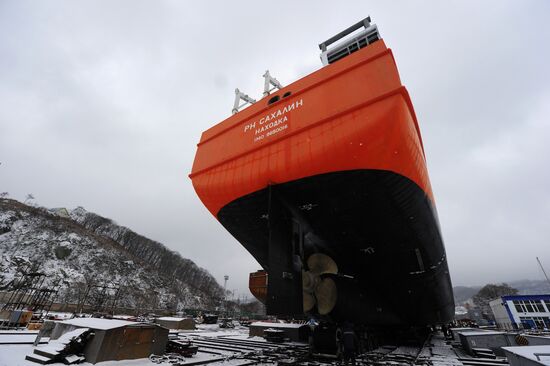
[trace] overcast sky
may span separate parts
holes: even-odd
[[[521,279],[543,279],[536,256],[550,269],[550,30],[550,1],[283,1],[40,1],[0,0],[0,190],[21,201],[31,192],[40,206],[73,208],[80,205],[162,243],[207,269],[223,284],[223,274],[231,276],[227,288],[247,295],[248,273],[260,267],[199,202],[188,177],[201,132],[230,115],[236,86],[259,100],[266,68],[285,85],[321,67],[317,44],[370,14],[387,45],[393,50],[403,83],[409,90],[419,120],[454,285],[473,285]]]

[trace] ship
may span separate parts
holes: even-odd
[[[250,275],[250,287],[253,294],[266,304],[267,314],[291,317],[315,317],[337,322],[350,321],[371,326],[421,326],[443,324],[453,320],[454,304],[448,264],[433,194],[427,170],[425,151],[416,115],[407,89],[402,85],[394,57],[369,17],[320,44],[322,68],[284,87],[266,71],[264,97],[257,102],[238,90],[233,115],[202,133],[190,176],[197,195],[209,211],[238,242],[242,244],[261,266],[262,270]],[[251,105],[239,110],[239,100]]]

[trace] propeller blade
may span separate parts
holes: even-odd
[[[330,313],[336,305],[337,297],[337,288],[335,283],[333,279],[329,278],[325,278],[315,287],[315,296],[317,300],[317,304],[318,310],[320,315],[326,315]]]
[[[307,264],[310,271],[317,275],[324,274],[338,274],[338,267],[336,263],[332,258],[325,254],[319,253],[313,253],[307,260]]]
[[[314,296],[310,293],[304,291],[302,294],[303,296],[303,304],[304,312],[308,312],[312,310],[315,304],[315,300]]]
[[[315,287],[316,281],[316,276],[309,271],[302,271],[302,290],[305,292],[313,293]]]

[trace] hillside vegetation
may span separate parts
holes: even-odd
[[[76,303],[83,295],[86,289],[95,285],[120,287],[118,305],[140,309],[155,309],[214,308],[223,296],[223,289],[206,270],[159,243],[140,235],[125,227],[120,226],[111,220],[87,211],[81,207],[68,211],[70,217],[62,217],[42,208],[32,207],[11,199],[0,199],[0,290],[9,288],[22,271],[32,268],[47,274],[46,284],[53,286],[57,283],[60,290],[58,301]]]

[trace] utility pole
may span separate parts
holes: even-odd
[[[546,279],[550,286],[550,280],[543,267],[538,257],[536,257],[538,263]]]

